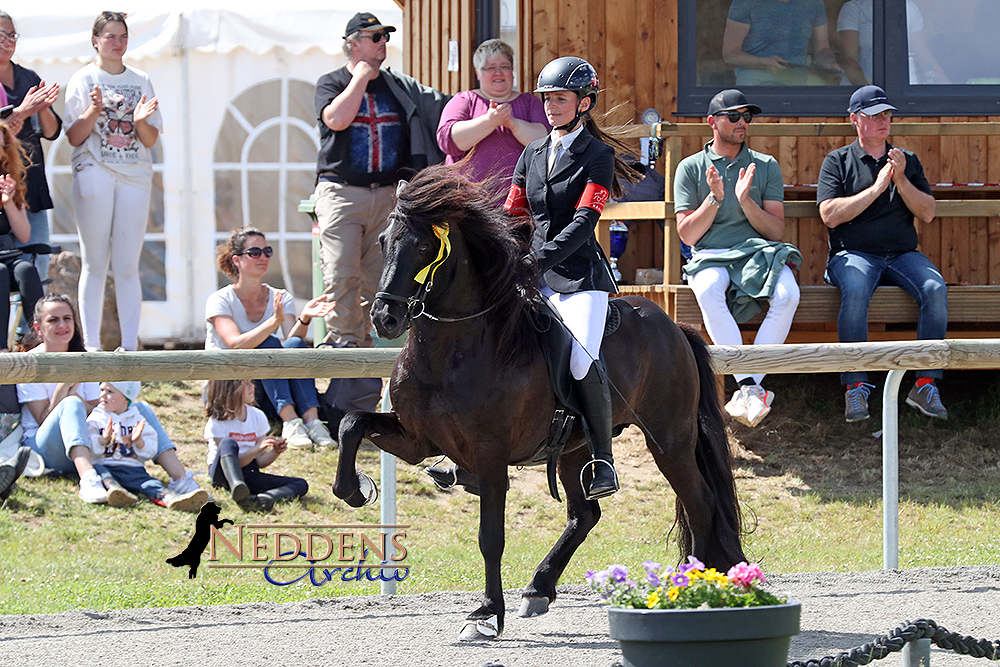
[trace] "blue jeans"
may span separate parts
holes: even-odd
[[[34,435],[26,438],[23,443],[38,453],[44,461],[46,467],[63,474],[76,474],[75,466],[69,456],[71,447],[82,446],[89,449],[90,438],[86,421],[88,414],[86,404],[77,396],[73,395],[61,400],[46,417]],[[158,449],[154,459],[164,452],[175,447],[148,404],[140,401],[136,405],[141,414],[158,435]]]
[[[862,342],[868,339],[868,307],[876,287],[881,284],[898,286],[906,290],[917,302],[919,309],[917,337],[922,340],[945,339],[948,318],[947,303],[947,288],[943,276],[924,254],[914,251],[900,254],[876,255],[855,251],[842,250],[833,255],[828,261],[825,280],[841,289],[841,306],[838,318],[838,337],[841,342]],[[867,381],[867,372],[841,372],[841,383],[845,385]],[[943,374],[941,369],[916,371],[917,377],[941,378]]]
[[[318,397],[314,380],[309,378],[299,378],[295,379],[265,379],[261,381],[270,401],[278,413],[287,405],[293,405],[299,417],[310,408],[318,408]],[[296,337],[287,338],[283,344],[273,334],[260,344],[256,349],[306,348],[307,346],[303,339]]]
[[[126,464],[95,464],[94,468],[104,481],[110,477],[125,489],[135,494],[142,494],[151,499],[161,498],[165,495],[166,489],[162,482],[150,475],[143,466],[134,466]]]
[[[27,215],[31,230],[30,236],[28,244],[33,244],[40,243],[49,244],[50,240],[49,210],[33,211],[28,210]],[[47,279],[50,260],[50,255],[46,254],[36,256],[35,265],[41,280]],[[28,245],[19,243],[18,246]]]

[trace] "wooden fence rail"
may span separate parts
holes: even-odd
[[[217,379],[389,377],[399,348],[371,348],[367,349],[336,349],[106,352],[76,353],[14,353],[0,355],[0,384],[20,383],[136,380],[143,381],[184,381]],[[1000,368],[1000,339],[957,339],[935,341],[764,345],[758,346],[709,346],[716,373],[729,374],[736,372],[807,373],[920,369],[924,368],[981,369]]]

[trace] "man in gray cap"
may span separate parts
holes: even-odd
[[[440,114],[448,97],[408,76],[380,67],[385,60],[387,43],[396,27],[382,24],[372,13],[363,12],[355,14],[346,25],[343,46],[348,65],[323,75],[317,83],[315,101],[319,122],[321,147],[318,155],[315,208],[320,230],[320,254],[326,295],[336,305],[326,319],[328,331],[325,343],[338,347],[372,347],[370,311],[383,264],[378,239],[394,206],[395,184],[423,168],[445,160],[435,138]],[[325,396],[332,433],[336,433],[336,421],[351,409],[373,410],[381,389],[379,379],[332,380]]]
[[[947,323],[947,287],[941,273],[922,252],[917,251],[918,237],[914,221],[931,222],[937,206],[919,160],[913,152],[890,145],[887,141],[891,128],[892,107],[882,87],[866,85],[854,92],[849,103],[850,120],[857,130],[858,140],[834,151],[825,158],[820,171],[817,194],[820,215],[829,232],[830,248],[825,280],[841,289],[841,306],[838,318],[838,337],[841,342],[867,341],[869,302],[878,284],[898,285],[912,295],[919,305],[917,339],[945,339]],[[948,418],[934,380],[942,377],[941,369],[916,371],[917,380],[905,402],[929,417]],[[864,372],[841,373],[841,382],[846,386],[845,418],[850,422],[869,418],[867,399],[871,387]]]
[[[760,310],[759,301],[769,301],[769,309],[755,336],[754,344],[782,344],[787,336],[799,301],[799,290],[792,270],[802,261],[798,249],[780,242],[784,231],[783,178],[775,158],[749,149],[744,141],[753,117],[761,112],[760,107],[749,103],[741,91],[732,89],[719,92],[710,101],[707,120],[713,131],[713,139],[699,152],[679,162],[674,183],[675,212],[680,240],[693,247],[694,255],[684,270],[701,309],[707,331],[716,345],[740,345],[743,341],[737,321],[744,321]],[[736,374],[738,388],[725,409],[736,421],[755,427],[769,411],[775,395],[760,385],[763,375]]]

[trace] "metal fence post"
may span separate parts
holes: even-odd
[[[930,667],[930,655],[931,639],[923,638],[909,641],[905,644],[902,650],[902,667]]]
[[[899,516],[898,507],[898,393],[905,370],[890,370],[887,374],[883,396],[883,569],[898,569]]]
[[[380,481],[382,488],[380,511],[380,520],[383,527],[381,532],[391,534],[392,530],[384,526],[395,526],[397,521],[396,502],[396,470],[397,460],[395,456],[383,451],[380,454]],[[386,573],[380,585],[380,593],[393,596],[397,591],[396,569],[392,569],[392,580],[385,581]],[[387,380],[382,395],[381,412],[390,412],[392,408],[389,393],[389,383]],[[390,539],[387,544],[385,558],[390,561],[395,554],[395,548]]]

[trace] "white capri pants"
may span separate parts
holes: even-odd
[[[573,340],[570,362],[570,368],[573,378],[580,381],[587,375],[592,364],[599,359],[600,350],[603,338],[608,305],[608,293],[601,291],[583,291],[566,294],[558,293],[543,283],[540,292],[560,315],[573,336]]]
[[[82,265],[79,292],[80,315],[85,346],[89,349],[100,349],[100,327],[103,310],[105,285],[109,264],[114,276],[117,306],[123,349],[137,350],[142,293],[139,272],[139,260],[149,216],[151,182],[144,188],[122,182],[99,164],[88,164],[73,174],[72,201],[80,240]]]
[[[730,283],[728,271],[721,267],[708,267],[687,278],[688,282],[698,301],[709,336],[715,345],[741,345],[743,341],[739,327],[727,305],[726,296]],[[756,334],[754,344],[783,344],[788,334],[799,300],[800,292],[791,267],[784,266],[770,301],[769,309]],[[759,385],[765,374],[733,374],[737,381],[750,377]],[[699,250],[696,256],[704,254],[716,255],[729,251],[717,249]]]

